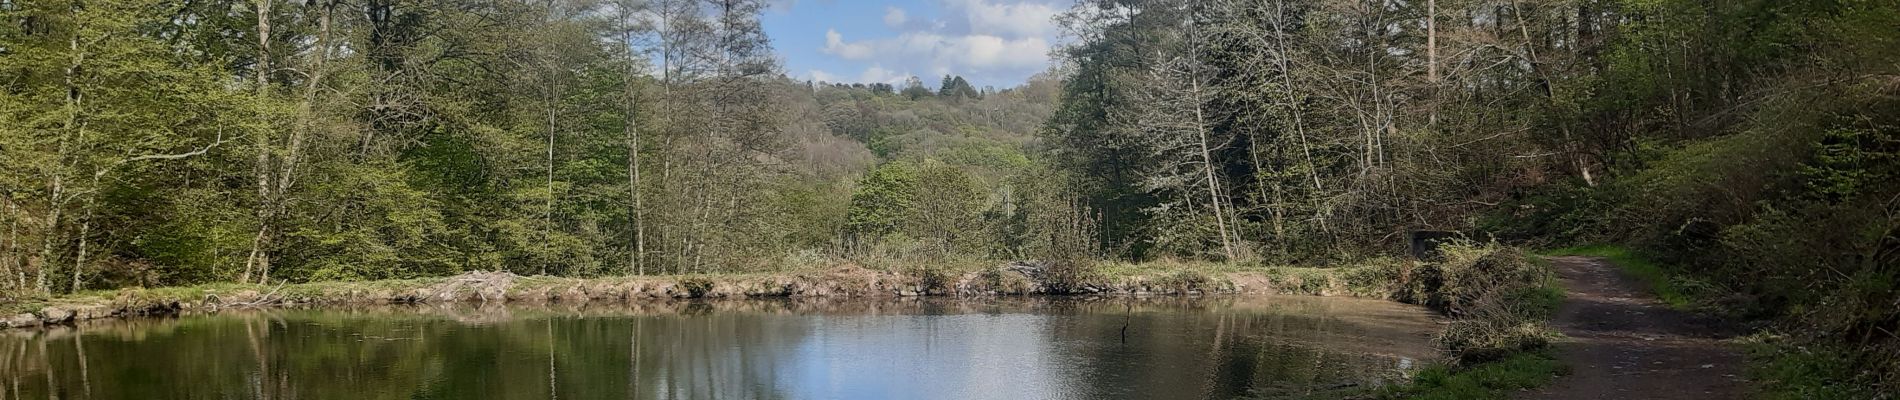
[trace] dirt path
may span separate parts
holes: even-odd
[[[1732,399],[1745,397],[1747,383],[1743,375],[1743,357],[1738,349],[1721,341],[1734,333],[1709,319],[1668,308],[1650,295],[1641,281],[1623,274],[1604,260],[1586,257],[1557,257],[1551,258],[1568,295],[1551,325],[1566,336],[1556,344],[1560,359],[1574,371],[1543,388],[1521,393],[1519,399]]]

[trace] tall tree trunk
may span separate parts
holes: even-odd
[[[1428,129],[1434,129],[1437,125],[1439,113],[1438,108],[1440,82],[1438,68],[1437,23],[1437,0],[1427,0],[1427,16],[1426,25],[1427,35],[1426,39],[1428,80],[1428,97],[1430,101],[1428,105]]]
[[[60,231],[65,202],[65,179],[69,169],[67,162],[71,152],[84,139],[82,123],[80,119],[83,103],[83,94],[78,86],[78,74],[84,61],[84,55],[79,47],[81,26],[75,26],[73,35],[69,39],[69,63],[64,73],[66,117],[63,132],[58,141],[56,158],[51,172],[48,211],[39,263],[35,269],[35,286],[43,293],[51,293],[50,284],[47,280],[48,270],[52,268],[57,257],[57,244],[61,238]],[[84,8],[83,4],[75,4],[72,9],[76,21],[80,19],[77,13]]]
[[[270,263],[268,248],[270,244],[276,199],[273,194],[272,169],[270,165],[272,148],[270,121],[266,116],[261,122],[264,129],[256,135],[256,150],[255,171],[259,204],[256,212],[258,228],[252,242],[252,248],[243,273],[240,278],[240,283],[249,283],[253,272],[257,273],[259,284],[268,282]],[[271,64],[270,49],[270,19],[272,0],[254,0],[256,14],[257,52],[258,59],[254,67],[256,94],[261,103],[269,101]]]
[[[1314,192],[1308,199],[1313,203],[1315,218],[1322,232],[1330,232],[1326,210],[1322,207],[1321,198],[1324,194],[1324,186],[1319,176],[1317,165],[1313,160],[1311,148],[1305,128],[1303,106],[1298,100],[1294,87],[1290,65],[1291,52],[1287,44],[1288,39],[1285,28],[1287,18],[1284,0],[1275,1],[1274,27],[1278,52],[1276,63],[1284,84],[1282,91],[1283,99],[1291,111],[1294,129]]]
[[[1436,38],[1437,34],[1436,23],[1437,16],[1436,0],[1427,0],[1427,18],[1426,22],[1427,38],[1426,36],[1427,56],[1428,81],[1435,88],[1439,79],[1438,74],[1437,49]],[[1435,119],[1436,114],[1434,110],[1433,115]]]
[[[1203,109],[1204,103],[1198,71],[1191,71],[1190,81],[1195,122],[1199,145],[1199,151],[1206,183],[1220,236],[1223,252],[1227,260],[1235,259],[1233,240],[1230,235],[1226,216],[1222,206],[1222,194],[1214,170],[1214,164],[1209,143],[1208,127]]]
[[[554,183],[555,171],[554,158],[555,152],[556,116],[554,100],[550,87],[547,102],[547,148],[546,157],[547,168],[546,183],[546,196],[542,245],[543,261],[540,273],[547,276],[553,259],[550,249],[551,236],[554,225]]]
[[[661,0],[659,15],[661,22],[660,26],[661,70],[660,87],[662,125],[660,149],[659,193],[665,203],[671,205],[676,204],[678,196],[668,195],[668,188],[673,187],[672,160],[671,156],[675,125],[674,61],[679,39],[677,34],[672,31],[674,10],[673,1]],[[679,272],[680,260],[674,251],[673,263],[675,272]],[[666,253],[666,247],[671,245],[669,241],[660,241],[661,251]]]
[[[1555,105],[1558,99],[1555,94],[1551,76],[1541,63],[1537,51],[1537,42],[1532,39],[1528,32],[1529,20],[1518,1],[1512,1],[1509,5],[1516,20],[1519,35],[1525,50],[1526,60],[1550,103],[1547,103],[1547,109],[1555,114],[1556,122],[1564,137],[1565,151],[1570,156],[1571,162],[1587,186],[1595,187],[1596,182],[1588,167],[1582,144],[1573,137],[1568,116],[1558,114]]]
[[[64,188],[60,173],[56,173],[52,179],[48,216],[45,222],[45,229],[43,233],[43,244],[35,271],[35,286],[41,293],[50,293],[51,289],[47,280],[47,271],[52,268],[57,255],[56,244],[60,236],[59,231],[62,215],[64,198],[62,197]]]
[[[1315,191],[1324,191],[1323,186],[1319,178],[1316,165],[1312,160],[1311,149],[1307,137],[1303,120],[1303,108],[1298,102],[1293,89],[1294,85],[1288,59],[1292,56],[1286,43],[1287,37],[1284,28],[1287,16],[1285,12],[1284,1],[1277,1],[1274,26],[1277,46],[1279,54],[1275,61],[1285,84],[1282,91],[1283,97],[1292,114],[1296,136],[1300,144],[1304,161],[1307,165],[1310,178]]]
[[[634,233],[633,251],[629,254],[631,271],[639,275],[645,275],[644,255],[645,257],[645,223],[643,201],[641,194],[641,178],[640,159],[641,141],[637,115],[637,93],[635,83],[638,77],[638,72],[634,67],[632,50],[629,48],[629,62],[625,72],[623,92],[624,133],[627,141],[628,161],[629,192],[632,202],[632,222]],[[622,46],[631,46],[634,41],[627,10],[622,10],[623,34]]]
[[[1269,216],[1275,223],[1276,240],[1280,234],[1279,225],[1279,213],[1277,202],[1270,202],[1268,189],[1267,170],[1260,155],[1260,145],[1261,139],[1257,132],[1250,130],[1248,134],[1249,144],[1248,152],[1252,168],[1252,175],[1254,180],[1255,198],[1254,206],[1259,208],[1262,204],[1266,204],[1265,209]]]
[[[100,183],[105,171],[101,171],[92,178],[92,193],[88,193],[83,207],[84,213],[81,219],[81,227],[77,236],[78,247],[71,274],[72,279],[70,291],[77,294],[82,288],[83,272],[88,262],[88,240],[96,203],[97,193],[100,189]]]
[[[286,153],[277,172],[277,182],[274,192],[277,196],[272,214],[281,217],[286,211],[289,189],[294,185],[296,169],[302,161],[303,141],[315,129],[316,115],[316,98],[323,80],[327,75],[327,67],[328,55],[332,41],[332,19],[336,3],[332,0],[323,2],[318,20],[318,35],[312,51],[309,75],[297,108],[297,122],[291,133],[286,149]]]
[[[22,257],[18,254],[19,244],[18,224],[20,219],[24,218],[18,211],[16,203],[10,198],[4,198],[6,207],[7,234],[4,248],[0,250],[0,267],[4,268],[0,273],[0,280],[11,280],[10,284],[4,286],[23,290],[26,284],[22,261]]]

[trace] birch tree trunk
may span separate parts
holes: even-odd
[[[308,77],[297,110],[297,122],[291,133],[286,149],[286,153],[277,172],[277,182],[274,192],[277,198],[273,205],[272,215],[282,216],[286,211],[287,203],[285,198],[294,184],[296,168],[301,164],[305,138],[315,129],[316,117],[316,99],[322,83],[327,75],[327,65],[332,42],[332,22],[335,0],[322,3],[318,21],[318,35],[312,51]]]
[[[97,192],[100,188],[101,177],[104,171],[95,175],[92,181],[92,193],[88,194],[83,208],[84,213],[81,219],[81,227],[77,237],[79,241],[77,253],[72,267],[70,293],[76,293],[82,289],[83,272],[88,261],[88,239],[97,196]]]
[[[1427,35],[1426,39],[1427,53],[1427,60],[1428,82],[1433,84],[1434,89],[1438,81],[1438,72],[1436,34],[1437,30],[1437,8],[1436,6],[1437,0],[1427,0],[1427,18],[1426,23]],[[1436,117],[1435,110],[1432,118]]]
[[[1190,78],[1190,89],[1193,96],[1193,111],[1201,161],[1207,189],[1221,240],[1222,248],[1226,259],[1231,260],[1235,259],[1234,247],[1223,207],[1222,194],[1214,170],[1214,162],[1209,143],[1208,126],[1205,115],[1202,89],[1199,74],[1195,72]]]
[[[547,132],[546,161],[547,165],[545,215],[544,219],[542,249],[544,257],[540,275],[547,275],[553,257],[550,250],[552,238],[554,207],[554,182],[555,170],[554,159],[555,151],[556,117],[555,106],[551,87],[547,100]]]
[[[19,212],[16,204],[12,198],[4,198],[6,209],[7,235],[4,242],[4,247],[0,247],[0,275],[0,282],[11,281],[7,286],[18,289],[24,289],[26,283],[21,258],[18,253],[19,241],[18,227],[20,219],[25,218]]]
[[[1306,134],[1303,118],[1303,107],[1298,103],[1295,93],[1291,70],[1288,59],[1292,56],[1286,43],[1287,39],[1285,30],[1286,18],[1284,0],[1276,1],[1274,28],[1278,53],[1276,63],[1280,74],[1285,84],[1282,90],[1283,97],[1292,114],[1294,128],[1312,184],[1316,192],[1324,190],[1315,164],[1312,160],[1311,147]]]
[[[623,5],[620,10],[620,17],[622,25],[622,45],[627,46],[629,59],[623,78],[623,128],[628,154],[628,190],[632,203],[632,225],[634,232],[633,248],[629,256],[629,271],[639,275],[645,275],[645,220],[641,186],[640,152],[642,147],[637,115],[637,90],[635,83],[638,78],[638,71],[634,62],[637,58],[631,47],[634,39],[632,17],[632,10]]]
[[[64,122],[63,132],[58,141],[56,157],[50,175],[49,201],[42,248],[35,274],[35,288],[44,293],[51,293],[50,284],[47,280],[48,271],[55,265],[57,243],[61,240],[60,230],[66,198],[65,178],[71,166],[67,163],[73,148],[79,146],[84,137],[82,123],[80,119],[83,103],[83,94],[78,86],[78,74],[85,58],[79,44],[83,26],[75,26],[68,43],[69,63],[64,72],[66,118]],[[73,9],[75,23],[83,20],[77,13],[83,6],[75,5]]]
[[[256,147],[255,168],[257,192],[260,201],[256,213],[258,226],[240,283],[250,283],[253,272],[257,273],[259,283],[266,283],[269,279],[270,257],[268,253],[276,200],[273,194],[272,169],[270,165],[272,143],[268,118],[264,118],[262,131],[255,137]],[[269,49],[271,0],[254,0],[256,15],[258,43],[257,61],[254,67],[256,94],[260,102],[268,101],[270,80],[271,62]]]
[[[1325,187],[1322,183],[1317,165],[1313,160],[1312,152],[1304,120],[1304,108],[1296,95],[1293,73],[1290,66],[1291,51],[1287,44],[1288,37],[1284,27],[1288,24],[1284,0],[1277,0],[1275,6],[1273,28],[1275,33],[1277,52],[1276,65],[1284,84],[1281,91],[1282,96],[1291,114],[1295,134],[1314,192],[1308,197],[1313,206],[1314,218],[1322,232],[1330,232],[1330,227],[1323,201]]]
[[[555,201],[554,184],[556,171],[555,160],[555,144],[557,129],[556,114],[559,98],[557,86],[558,75],[556,65],[557,61],[549,54],[550,50],[544,49],[540,53],[542,73],[546,121],[546,170],[545,191],[546,189],[544,220],[542,236],[542,263],[540,275],[548,275],[554,256],[551,251],[552,233],[554,226]],[[541,20],[544,25],[550,22],[555,11],[549,2],[550,8]]]

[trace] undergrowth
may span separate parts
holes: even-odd
[[[1747,355],[1751,361],[1749,371],[1750,377],[1757,382],[1757,398],[1768,400],[1833,399],[1860,399],[1893,398],[1894,394],[1887,394],[1883,397],[1867,386],[1841,377],[1855,377],[1867,373],[1842,360],[1853,357],[1850,351],[1818,343],[1798,345],[1784,337],[1769,335],[1756,335],[1745,339]]]

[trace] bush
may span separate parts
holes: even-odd
[[[712,290],[714,284],[710,279],[695,277],[682,279],[677,283],[687,297],[694,298],[698,298],[703,297]]]
[[[908,273],[918,279],[918,284],[925,292],[930,294],[945,293],[953,290],[954,283],[952,278],[940,267],[928,266],[913,268]]]
[[[1464,314],[1490,296],[1548,284],[1551,280],[1549,269],[1517,248],[1490,243],[1481,244],[1464,241],[1447,245],[1442,248],[1443,260],[1438,262],[1422,263],[1415,271],[1409,290],[1427,306],[1452,315]]]
[[[1415,296],[1428,306],[1458,318],[1434,339],[1462,363],[1477,363],[1503,359],[1512,355],[1547,347],[1552,336],[1545,323],[1561,300],[1561,292],[1554,286],[1548,266],[1534,260],[1519,249],[1493,243],[1481,244],[1462,242],[1443,247],[1444,261],[1424,264],[1416,271]]]

